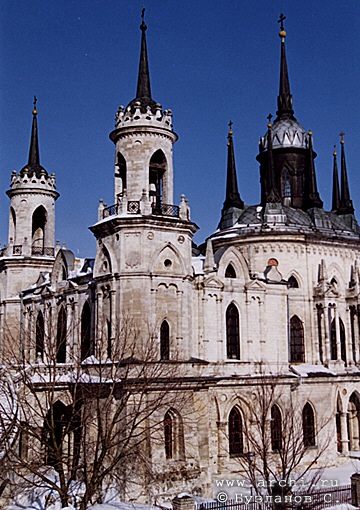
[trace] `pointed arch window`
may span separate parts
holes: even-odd
[[[229,446],[229,452],[230,456],[238,456],[244,453],[243,440],[243,429],[242,418],[239,410],[236,406],[230,411],[228,424]]]
[[[164,438],[165,456],[167,460],[183,460],[185,455],[184,444],[184,439],[183,424],[182,419],[179,413],[175,409],[171,409],[164,415]]]
[[[44,255],[45,239],[45,229],[47,218],[46,211],[43,206],[39,206],[34,212],[32,218],[32,254]]]
[[[240,360],[240,346],[239,323],[239,313],[237,307],[233,303],[228,306],[226,313],[226,329],[227,351],[227,358]]]
[[[14,207],[10,207],[10,220],[9,237],[11,241],[11,238],[13,242],[16,243],[16,214],[14,209],[12,208]]]
[[[91,311],[90,306],[88,301],[86,301],[83,307],[81,317],[81,360],[85,359],[91,355],[94,354],[91,343]]]
[[[160,359],[163,360],[169,360],[170,356],[170,330],[168,322],[164,320],[161,325],[160,330]]]
[[[315,425],[314,412],[312,406],[307,402],[304,407],[302,413],[303,435],[303,443],[305,448],[312,447],[310,446],[315,446]]]
[[[126,161],[123,155],[119,152],[117,155],[117,174],[116,176],[120,178],[121,182],[121,193],[125,193],[124,192],[127,188],[127,168]]]
[[[336,432],[337,446],[337,450],[340,454],[342,451],[342,444],[341,435],[342,437],[341,430],[341,410],[339,401],[339,397],[337,403],[336,422]]]
[[[297,279],[296,280],[295,276],[291,275],[288,280],[288,287],[291,288],[299,288],[299,285]]]
[[[58,314],[57,329],[56,355],[56,361],[59,363],[66,363],[66,348],[67,326],[67,317],[66,312],[64,307],[62,306]]]
[[[338,353],[336,323],[336,319],[334,318],[331,323],[330,334],[330,350],[331,360],[338,360]],[[339,317],[338,322],[339,320],[340,348],[340,359],[344,361],[345,366],[347,362],[346,349],[346,340],[345,327],[343,321]]]
[[[225,273],[225,277],[228,278],[236,278],[236,273],[234,268],[232,264],[230,262],[227,267]]]
[[[280,410],[278,406],[274,404],[271,409],[271,446],[273,451],[282,451],[282,419]]]
[[[291,205],[291,190],[290,177],[288,169],[284,167],[282,170],[281,177],[281,186],[282,196],[284,201],[284,205]]]
[[[304,330],[303,325],[300,319],[295,315],[290,320],[290,363],[301,363],[305,362],[304,334]]]
[[[360,451],[360,401],[358,395],[354,392],[350,397],[348,407],[348,419],[347,424],[348,428],[349,448],[350,451]]]
[[[36,350],[35,354],[37,358],[44,359],[44,336],[45,332],[44,327],[44,318],[42,313],[41,310],[38,314],[36,321],[36,330],[35,334],[36,338]]]
[[[164,175],[167,169],[167,163],[166,158],[162,150],[158,149],[153,155],[150,160],[149,169],[149,194],[153,209],[154,212],[161,214],[162,210],[161,206],[163,197],[163,181]]]

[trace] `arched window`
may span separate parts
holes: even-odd
[[[234,304],[230,304],[227,309],[226,314],[226,328],[227,350],[227,359],[240,359],[240,346],[239,323],[239,314],[237,308]]]
[[[34,212],[32,218],[32,253],[37,254],[44,255],[45,232],[46,220],[47,222],[46,215],[46,211],[43,206],[39,206]]]
[[[126,161],[123,155],[119,152],[117,155],[117,167],[118,171],[116,175],[116,177],[120,177],[121,183],[121,193],[123,193],[127,188],[127,168]]]
[[[340,346],[341,354],[341,358],[344,362],[346,366],[347,363],[346,348],[346,340],[345,329],[343,321],[339,318],[340,339]]]
[[[165,455],[167,460],[183,460],[185,455],[183,425],[181,417],[179,413],[173,409],[171,409],[164,415],[164,437]]]
[[[93,351],[91,343],[91,312],[89,303],[86,301],[83,307],[81,317],[81,361],[93,354]]]
[[[297,280],[292,274],[288,280],[288,287],[291,288],[299,288],[299,285]]]
[[[340,407],[339,398],[338,399],[337,405],[336,420],[336,431],[337,447],[337,451],[341,453],[342,451],[341,431],[341,411]]]
[[[240,455],[244,452],[243,443],[243,431],[242,420],[240,412],[238,408],[234,407],[231,411],[229,415],[228,429],[229,437],[229,452],[230,456],[236,456]]]
[[[305,362],[304,334],[303,324],[299,318],[295,314],[290,320],[290,362],[294,363],[301,362]]]
[[[228,278],[236,278],[236,273],[234,268],[232,264],[230,262],[227,267],[225,273],[225,277]]]
[[[302,415],[303,431],[303,441],[304,447],[308,447],[315,446],[315,425],[314,412],[310,404],[306,403],[303,409]]]
[[[16,242],[16,216],[15,211],[12,206],[11,208],[10,206],[10,221],[9,234],[9,238],[12,238],[12,240],[15,244]]]
[[[66,348],[67,326],[67,320],[66,311],[62,305],[58,314],[57,329],[56,357],[56,361],[59,363],[66,363]]]
[[[279,408],[276,404],[271,407],[271,446],[273,451],[282,451],[282,422],[281,413]]]
[[[35,334],[36,338],[36,350],[35,354],[37,358],[38,356],[42,361],[44,357],[44,319],[41,310],[38,314],[36,321],[36,330]]]
[[[170,337],[169,326],[168,321],[164,320],[161,325],[160,330],[160,359],[163,360],[169,360],[170,354]]]
[[[284,205],[286,205],[290,206],[291,204],[291,190],[290,177],[289,172],[287,168],[283,168],[281,175],[281,186],[283,201]]]
[[[337,349],[336,332],[336,328],[335,319],[333,319],[331,323],[330,334],[330,354],[331,360],[336,360],[337,358]]]
[[[348,427],[349,449],[351,451],[360,451],[359,437],[360,439],[360,401],[358,395],[354,392],[350,397],[348,407]]]
[[[162,210],[161,206],[162,204],[163,181],[163,177],[166,171],[167,167],[167,162],[163,151],[159,149],[153,155],[150,160],[149,169],[149,184],[150,192],[149,190],[150,199],[152,203],[153,207],[153,212],[161,214]]]
[[[337,344],[336,319],[333,319],[331,323],[330,334],[330,350],[331,360],[335,360],[338,359]],[[342,320],[339,318],[339,323],[340,345],[340,353],[341,359],[345,362],[345,366],[347,362],[346,349],[346,339],[345,328]]]
[[[64,461],[74,468],[77,466],[79,460],[80,448],[79,449],[81,432],[80,421],[80,410],[76,410],[74,405],[65,406],[64,403],[58,400],[51,406],[46,415],[43,426],[42,435],[42,441],[45,452],[45,464],[52,466],[57,470],[63,465]]]

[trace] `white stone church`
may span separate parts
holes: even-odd
[[[235,162],[232,124],[228,133],[225,199],[218,226],[202,246],[197,247],[191,240],[198,227],[190,216],[190,207],[184,195],[177,206],[173,196],[173,146],[177,140],[171,113],[152,98],[146,41],[146,24],[141,22],[141,51],[136,97],[117,111],[115,128],[109,135],[115,146],[114,205],[98,204],[98,221],[90,228],[96,239],[96,259],[79,259],[69,250],[55,245],[55,203],[59,196],[54,177],[40,163],[37,125],[38,114],[35,100],[28,162],[19,172],[13,171],[7,194],[10,200],[8,245],[0,252],[0,348],[2,357],[9,342],[28,364],[46,364],[49,348],[55,349],[58,367],[64,371],[76,356],[90,365],[105,356],[108,363],[117,362],[115,349],[124,317],[130,318],[144,337],[150,328],[158,346],[154,361],[164,366],[177,366],[190,396],[185,406],[177,405],[176,398],[162,418],[163,426],[156,444],[148,446],[163,476],[158,490],[164,497],[174,495],[173,488],[211,496],[213,480],[245,473],[241,459],[257,456],[249,445],[249,429],[253,426],[260,386],[273,379],[274,395],[268,410],[268,452],[275,465],[281,452],[288,415],[296,408],[303,452],[301,464],[306,465],[316,458],[317,467],[339,467],[360,454],[360,266],[360,229],[355,217],[348,184],[344,137],[340,145],[339,164],[334,150],[332,210],[325,212],[317,185],[312,132],[307,132],[295,118],[288,74],[283,20],[279,34],[281,47],[280,80],[276,117],[260,140],[258,156],[261,191],[261,203],[246,206],[240,194]],[[65,402],[61,388],[58,400]]]

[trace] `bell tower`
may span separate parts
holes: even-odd
[[[147,28],[142,10],[141,44],[136,96],[126,107],[121,106],[116,114],[115,128],[109,135],[115,146],[114,205],[108,206],[100,201],[97,223],[90,227],[97,240],[97,249],[94,270],[94,279],[98,286],[98,335],[106,337],[105,345],[113,345],[123,316],[130,316],[142,331],[147,323],[159,338],[167,331],[168,345],[164,351],[159,348],[159,356],[166,354],[171,358],[176,354],[186,357],[190,351],[190,321],[184,321],[182,317],[189,317],[191,312],[192,242],[192,238],[198,227],[190,219],[190,209],[183,194],[179,205],[173,204],[173,145],[178,138],[173,130],[171,110],[162,110],[161,105],[153,99],[151,90],[146,35]]]
[[[35,96],[34,101],[32,124],[28,162],[18,173],[14,170],[11,176],[10,189],[6,192],[10,199],[8,244],[1,252],[0,262],[4,272],[4,264],[23,268],[19,274],[18,282],[12,281],[8,286],[7,295],[11,294],[16,295],[23,289],[36,280],[40,271],[50,270],[54,260],[55,212],[55,202],[59,195],[56,189],[55,174],[50,175],[40,163],[36,100]]]
[[[147,27],[144,20],[144,8],[143,10],[141,27],[141,48],[136,97],[125,108],[121,106],[117,112],[115,129],[109,136],[116,146],[115,165],[115,201],[126,201],[149,200],[149,210],[160,215],[166,206],[173,203],[173,158],[172,147],[178,137],[173,131],[172,122],[172,114],[170,110],[162,110],[161,105],[152,99],[147,51],[146,33]]]

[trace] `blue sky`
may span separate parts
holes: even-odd
[[[266,132],[267,114],[275,114],[279,82],[280,40],[278,36],[278,17],[281,11],[288,17],[285,21],[288,65],[295,115],[304,128],[313,132],[319,192],[328,210],[331,205],[332,152],[335,143],[339,149],[339,132],[345,131],[346,153],[351,193],[356,213],[360,219],[359,127],[360,115],[360,32],[358,27],[360,1],[328,0],[294,2],[274,0],[197,0],[148,0],[145,4],[152,93],[155,100],[173,111],[174,129],[180,137],[174,148],[175,185],[175,204],[183,192],[189,200],[192,218],[201,228],[194,241],[200,243],[217,228],[224,197],[226,164],[226,141],[229,119],[234,122],[234,138],[240,194],[247,205],[259,202],[259,170],[256,158],[259,138]],[[96,222],[99,197],[109,204],[113,204],[113,177],[114,147],[108,136],[114,125],[114,117],[119,105],[128,103],[135,96],[140,43],[141,1],[135,0],[31,0],[0,1],[2,14],[0,25],[0,115],[0,244],[7,242],[9,200],[6,195],[12,169],[20,170],[27,163],[33,94],[37,94],[41,164],[57,177],[57,188],[61,195],[57,202],[56,237],[79,256],[94,256],[96,242],[87,227]]]

